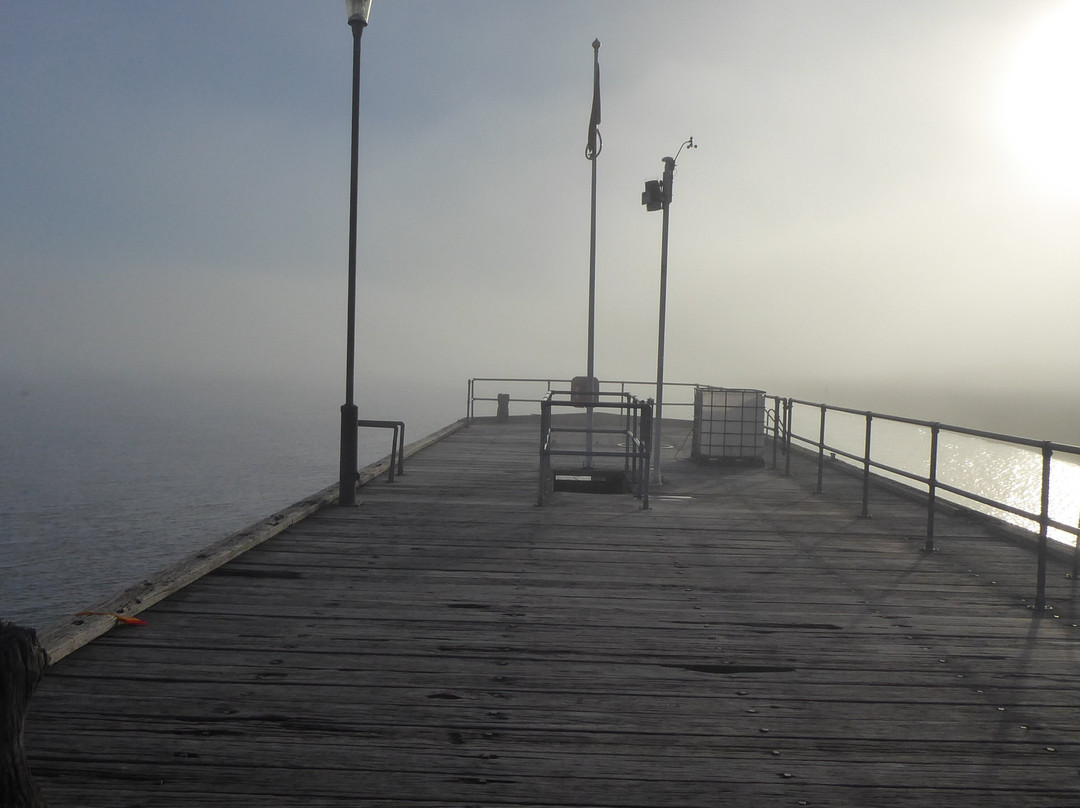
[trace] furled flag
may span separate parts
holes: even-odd
[[[592,43],[594,50],[594,80],[593,97],[587,145],[585,155],[588,160],[594,160],[599,154],[602,148],[602,139],[598,127],[601,121],[600,82],[600,71],[598,57],[598,52],[601,42],[597,39]]]

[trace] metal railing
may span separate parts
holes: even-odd
[[[653,423],[653,403],[651,399],[643,402],[628,393],[601,393],[587,403],[571,399],[571,390],[552,390],[540,400],[539,484],[537,504],[543,507],[547,502],[555,478],[550,459],[556,456],[597,457],[621,458],[632,485],[633,494],[641,499],[643,511],[649,509],[649,468]],[[603,409],[617,409],[625,418],[622,429],[588,427],[556,426],[552,424],[552,407],[565,407],[590,410]],[[588,438],[588,449],[556,449],[554,437],[558,433],[581,434]],[[618,435],[624,438],[621,451],[605,451],[592,447],[592,437],[599,434]],[[617,397],[617,401],[602,401],[604,395]],[[565,400],[555,400],[556,395],[568,396]]]
[[[499,384],[514,389],[517,394],[511,391],[511,403],[536,405],[529,414],[537,414],[543,398],[557,389],[570,389],[572,379],[493,377],[477,377],[468,379],[467,422],[471,423],[476,417],[476,404],[497,404],[498,393],[506,393],[508,389],[488,388],[492,385]],[[642,400],[655,395],[656,381],[599,380],[599,391],[601,395],[633,395]],[[663,386],[664,392],[664,409],[677,408],[687,412],[687,419],[693,416],[693,390],[701,385],[695,383],[665,382]]]
[[[935,516],[940,499],[1015,526],[1032,525],[1028,532],[1037,537],[1037,573],[1035,609],[1045,610],[1045,590],[1050,531],[1059,531],[1071,538],[1073,578],[1080,577],[1080,527],[1051,516],[1051,468],[1063,456],[1080,465],[1080,447],[1051,441],[1041,441],[1005,434],[779,396],[767,396],[773,405],[765,413],[764,431],[773,437],[771,468],[776,469],[783,453],[785,474],[790,474],[793,444],[817,454],[816,492],[823,491],[826,454],[862,474],[862,516],[870,516],[871,478],[895,481],[915,492],[925,491],[926,513],[925,551],[935,550]],[[1038,509],[1025,508],[941,477],[942,436],[947,435],[978,439],[1038,453],[1041,464]],[[874,425],[881,422],[923,430],[930,442],[923,457],[924,473],[884,460],[873,448]],[[503,377],[477,377],[468,381],[467,421],[475,419],[477,402],[497,402],[497,392],[488,392],[490,385],[539,386],[538,393],[512,396],[513,401],[539,405],[559,387],[568,387],[571,380]],[[861,420],[861,451],[848,448],[826,439],[830,412]],[[692,418],[694,389],[701,385],[689,383],[664,383],[665,399],[669,388],[674,394],[665,406],[686,408]],[[795,433],[794,425],[796,408],[811,408],[817,417],[816,435]],[[655,389],[655,382],[601,381],[601,392],[623,394],[634,389]]]
[[[772,444],[772,456],[770,468],[776,470],[778,463],[778,456],[781,446],[788,447],[786,425],[781,419],[781,413],[787,411],[782,408],[784,400],[777,396],[772,396],[773,405],[772,409],[766,408],[765,413],[765,432],[767,436],[771,432],[773,437]],[[787,459],[785,473],[790,473],[790,460]],[[790,458],[790,452],[784,451],[785,458]]]
[[[773,434],[788,452],[785,473],[790,473],[790,450],[794,441],[817,451],[817,494],[823,491],[826,451],[833,458],[843,458],[862,467],[862,517],[870,516],[870,481],[875,471],[881,476],[891,475],[910,485],[926,488],[926,530],[924,550],[933,551],[935,547],[935,517],[939,496],[944,491],[961,502],[977,503],[1037,524],[1037,572],[1035,610],[1045,610],[1045,589],[1049,532],[1052,527],[1074,537],[1073,572],[1074,578],[1080,566],[1080,527],[1053,519],[1050,514],[1050,484],[1052,460],[1057,453],[1080,459],[1080,447],[1048,441],[1041,441],[936,422],[859,410],[790,398],[775,398]],[[944,481],[938,476],[942,434],[952,434],[978,438],[1009,446],[1039,450],[1042,465],[1039,512],[1035,512]],[[911,426],[930,431],[926,475],[874,459],[872,452],[873,425],[878,421]],[[826,425],[829,413],[840,413],[864,419],[863,450],[854,452],[826,441]],[[818,415],[817,436],[798,435],[792,428],[795,407],[816,408]]]
[[[380,428],[393,430],[392,443],[388,469],[387,482],[392,483],[395,478],[395,464],[399,475],[404,475],[405,421],[359,419],[357,423],[359,428]]]

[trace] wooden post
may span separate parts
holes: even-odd
[[[39,644],[34,630],[0,620],[0,803],[6,808],[44,808],[46,803],[31,774],[24,750],[23,736],[24,724],[32,693],[41,679],[48,663],[47,654]]]

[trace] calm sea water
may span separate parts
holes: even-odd
[[[39,628],[95,604],[180,559],[337,481],[340,406],[331,393],[323,399],[226,388],[149,389],[120,384],[112,386],[8,386],[3,392],[0,425],[0,618]],[[401,404],[385,403],[363,417],[407,420],[409,442],[464,416],[464,383],[457,403],[403,396]],[[391,435],[388,430],[361,431],[360,456],[362,465],[389,454]]]
[[[339,415],[333,392],[317,397],[264,389],[249,391],[215,387],[161,389],[118,384],[69,386],[7,385],[0,393],[0,618],[39,628],[95,604],[185,556],[333,483],[337,478]],[[1038,512],[1042,462],[1038,452],[950,434],[943,438],[938,469],[942,480]],[[450,423],[465,414],[464,383],[458,391],[387,391],[371,409],[361,406],[362,417],[406,420],[411,441]],[[875,421],[873,455],[883,462],[924,475],[928,469],[929,437],[927,430]],[[1080,513],[1080,465],[1058,458],[1052,468],[1051,517],[1074,525]],[[853,417],[830,416],[826,442],[852,452],[863,449],[863,421]],[[360,432],[361,463],[371,462],[389,453],[389,431]],[[816,412],[805,411],[795,421],[799,434],[817,436]]]
[[[942,483],[992,499],[1028,513],[1040,514],[1042,491],[1042,455],[1040,450],[1008,443],[944,431],[939,436],[937,478]],[[930,429],[876,418],[872,425],[871,457],[876,461],[924,477],[929,475],[931,436]],[[1066,525],[1077,525],[1080,521],[1080,456],[1056,452],[1051,460],[1049,502],[1049,518]],[[827,415],[825,444],[861,457],[865,444],[865,419],[861,416],[831,412]],[[1038,522],[939,490],[940,496],[1032,531],[1038,531]],[[821,417],[815,408],[795,406],[792,429],[795,434],[818,440]],[[1048,532],[1050,538],[1065,544],[1076,545],[1074,534],[1052,528]],[[885,473],[909,485],[911,481]],[[924,492],[927,487],[915,485]]]

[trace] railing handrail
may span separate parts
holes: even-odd
[[[397,467],[397,475],[404,475],[404,450],[406,425],[404,421],[393,420],[359,419],[357,423],[358,428],[380,428],[393,430],[392,443],[387,478],[388,483],[394,482],[395,476],[395,463]]]
[[[1036,448],[1040,448],[1049,443],[1054,450],[1080,455],[1080,446],[1043,440],[1034,439],[1003,433],[999,433],[922,419],[887,414],[876,411],[862,410],[793,398],[787,398],[787,402],[817,408],[826,407],[827,411],[844,413],[861,416],[871,415],[875,419],[884,420],[929,428],[937,427],[943,431]]]
[[[468,380],[467,422],[471,423],[475,415],[475,402],[498,402],[497,394],[492,396],[476,396],[475,387],[477,383],[501,383],[538,384],[546,385],[545,395],[553,392],[553,385],[571,385],[573,380],[569,378],[511,377],[473,377]],[[619,392],[626,394],[626,387],[656,387],[656,381],[642,381],[611,379],[597,379],[598,386],[619,386]],[[671,382],[665,381],[663,385],[664,389],[695,389],[704,385],[691,382]],[[671,407],[693,408],[693,401],[664,401],[665,405]],[[514,401],[532,404],[539,404],[544,400],[542,396],[538,398],[529,398],[517,397]],[[599,390],[603,395],[608,392]]]
[[[573,379],[554,377],[537,378],[519,377],[473,377],[468,381],[475,382],[509,382],[532,383],[571,383]],[[640,386],[656,386],[655,380],[643,381],[612,379],[597,379],[598,383],[610,385],[614,384]],[[705,386],[698,383],[686,382],[672,382],[664,381],[664,387],[698,387]]]
[[[818,457],[818,479],[817,492],[821,494],[825,452],[861,463],[863,467],[863,516],[869,516],[869,480],[872,469],[884,471],[927,487],[927,520],[925,550],[934,551],[934,518],[938,490],[948,492],[959,498],[1016,516],[1038,525],[1038,563],[1035,609],[1041,612],[1045,607],[1045,581],[1049,529],[1053,528],[1072,535],[1075,539],[1073,554],[1073,575],[1080,569],[1080,525],[1068,525],[1051,518],[1049,493],[1051,465],[1055,452],[1080,457],[1080,446],[1050,441],[1043,441],[1002,433],[815,402],[792,398],[775,398],[777,408],[782,402],[785,408],[784,442],[789,449],[792,439],[816,449]],[[1039,513],[938,480],[937,463],[940,438],[942,432],[979,438],[1010,446],[1039,449],[1042,456],[1042,475]],[[873,459],[871,449],[872,426],[875,421],[899,423],[930,429],[930,440],[928,473],[924,475],[895,467]],[[826,418],[830,412],[862,417],[866,422],[864,450],[861,455],[826,443]],[[819,433],[817,438],[795,434],[791,427],[792,413],[796,405],[814,408],[819,412]],[[779,422],[779,415],[774,415],[774,438]]]
[[[1050,483],[1052,462],[1055,454],[1065,454],[1080,458],[1080,445],[1043,440],[928,420],[772,395],[773,411],[767,414],[762,428],[773,435],[773,468],[777,467],[776,458],[778,446],[786,456],[785,474],[790,474],[792,441],[817,449],[817,493],[822,490],[826,451],[862,465],[863,477],[862,516],[869,516],[870,477],[885,478],[879,471],[897,477],[901,484],[926,487],[927,506],[925,551],[934,551],[934,520],[939,490],[969,503],[975,503],[1038,525],[1038,577],[1035,609],[1045,609],[1045,576],[1050,528],[1073,536],[1073,577],[1080,577],[1080,525],[1066,524],[1050,517]],[[1038,450],[1042,456],[1042,477],[1039,513],[938,479],[938,451],[942,433],[978,438],[1007,446]],[[930,443],[927,474],[921,474],[876,460],[872,455],[872,430],[875,420],[929,429]],[[829,413],[841,413],[865,419],[865,441],[862,454],[829,444],[826,440],[826,422]],[[475,401],[494,401],[498,399],[476,396],[476,383],[501,383],[546,384],[546,401],[551,402],[552,385],[573,383],[567,379],[495,377],[469,378],[468,421],[472,421]],[[795,434],[793,427],[793,413],[796,406],[811,407],[819,412],[819,433],[816,438]],[[602,380],[600,386],[618,386],[622,393],[629,387],[655,387],[655,382],[640,381]],[[698,383],[664,382],[664,388],[701,388]],[[670,406],[694,406],[693,402],[675,401]],[[544,399],[518,398],[529,403],[542,403]]]

